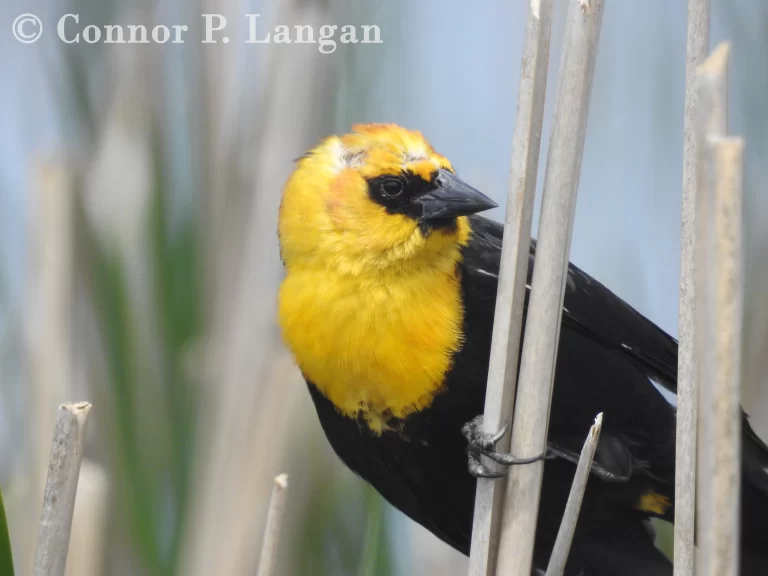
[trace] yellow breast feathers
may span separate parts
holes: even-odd
[[[441,388],[453,354],[460,348],[463,315],[458,274],[455,267],[447,272],[430,271],[396,279],[340,275],[319,270],[292,270],[283,283],[280,294],[279,313],[284,338],[292,350],[303,373],[346,417],[363,417],[374,432],[381,433],[389,418],[403,418],[430,405],[434,396]]]

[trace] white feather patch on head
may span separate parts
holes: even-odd
[[[346,148],[339,139],[334,142],[333,156],[336,162],[335,165],[336,173],[346,168],[357,168],[362,166],[365,153],[363,150]]]
[[[403,159],[403,164],[408,164],[428,160],[429,156],[427,149],[423,142],[415,141],[409,141]]]
[[[357,168],[362,166],[365,156],[365,152],[361,150],[346,150],[342,158],[342,160],[345,166],[351,168]]]
[[[404,164],[408,164],[426,160],[429,158],[424,150],[418,151],[413,151],[411,150],[406,153],[404,160]]]

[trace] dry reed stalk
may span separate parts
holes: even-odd
[[[546,572],[546,576],[563,576],[568,556],[578,520],[579,512],[589,477],[592,464],[602,428],[603,414],[599,413],[588,434],[582,449],[562,520]]]
[[[528,268],[532,215],[535,196],[547,76],[553,5],[552,0],[530,3],[525,35],[516,121],[513,140],[512,161],[504,226],[504,240],[502,249],[484,414],[485,432],[495,432],[510,420],[514,403],[524,301]],[[489,576],[494,573],[502,502],[505,485],[504,479],[478,479],[475,504],[469,571],[470,576]],[[497,445],[497,450],[506,451],[509,447],[509,436],[504,436]]]
[[[285,504],[288,485],[288,477],[285,473],[275,477],[268,510],[259,563],[258,576],[271,576],[275,574],[281,529],[283,522]]]
[[[696,371],[698,363],[695,337],[695,262],[696,200],[697,116],[696,68],[705,58],[709,51],[711,0],[688,0],[688,17],[684,127],[680,284],[680,297],[678,327],[679,341],[676,436],[675,520],[674,529],[674,576],[693,576],[695,552],[694,537],[696,499],[696,484],[697,386]]]
[[[65,572],[73,516],[83,450],[84,439],[88,415],[92,404],[85,402],[64,404],[59,407],[50,455],[50,460],[39,529],[38,540],[33,572],[34,576],[64,576]]]
[[[602,0],[571,0],[569,5],[552,133],[548,155],[537,247],[537,254],[532,283],[512,430],[511,453],[519,457],[532,456],[546,451],[549,413],[571,238],[571,230],[575,212],[576,198],[585,138],[591,89],[604,4]],[[497,569],[497,573],[512,576],[530,576],[543,469],[543,461],[533,464],[511,467],[508,472]]]
[[[713,399],[716,364],[716,342],[713,330],[715,323],[715,272],[713,265],[715,253],[714,206],[715,177],[713,151],[707,143],[707,138],[725,136],[727,129],[727,78],[729,46],[721,43],[696,70],[697,107],[696,146],[694,257],[695,298],[694,303],[694,337],[697,356],[694,368],[697,380],[696,481],[695,491],[696,513],[696,529],[695,574],[703,574],[705,559],[703,552],[710,549],[711,523],[714,511],[712,507],[712,478],[714,463],[711,448],[715,441],[713,423]]]

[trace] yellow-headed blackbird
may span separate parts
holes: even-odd
[[[329,137],[300,159],[284,188],[279,217],[281,255],[287,272],[278,296],[281,331],[306,380],[322,426],[331,445],[346,465],[376,488],[393,505],[458,550],[469,553],[476,477],[485,473],[476,456],[492,449],[493,442],[480,436],[474,418],[483,408],[502,239],[502,226],[474,214],[495,206],[494,202],[459,179],[448,160],[433,149],[420,133],[392,125],[355,125],[351,134]],[[650,516],[673,520],[675,429],[677,342],[573,264],[569,266],[548,438],[550,457],[545,463],[533,572],[545,568],[562,515],[581,445],[597,413],[604,412],[603,429],[566,573],[596,576],[672,575],[670,563],[654,546],[646,521]],[[743,419],[742,568],[743,575],[768,575],[768,450]],[[532,241],[529,268],[534,265],[535,245]]]

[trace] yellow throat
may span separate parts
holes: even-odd
[[[436,233],[421,241],[454,245],[438,261],[420,262],[418,256],[406,266],[370,270],[354,275],[315,265],[290,267],[280,290],[279,319],[285,341],[291,349],[303,373],[345,416],[364,419],[372,431],[380,434],[391,418],[401,419],[430,405],[435,394],[441,389],[453,355],[461,346],[463,316],[458,265],[461,247],[469,238],[469,225],[466,218],[460,218],[454,237],[447,239],[448,233]]]

